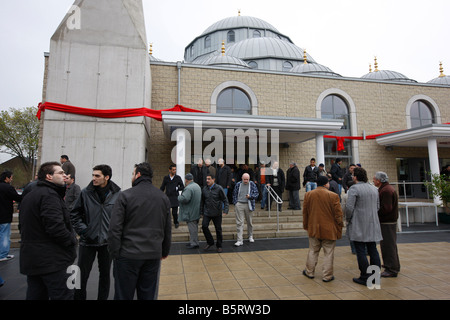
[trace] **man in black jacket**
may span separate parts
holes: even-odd
[[[160,188],[161,191],[165,192],[169,199],[171,204],[172,216],[175,228],[179,228],[178,215],[178,211],[179,203],[178,201],[179,191],[181,191],[185,188],[182,180],[180,176],[176,175],[176,171],[177,169],[175,164],[171,164],[169,167],[169,175],[165,176],[163,180],[162,184]]]
[[[77,239],[70,221],[70,216],[64,201],[65,190],[64,179],[65,174],[59,162],[48,162],[42,164],[38,172],[38,182],[31,192],[22,200],[19,218],[21,236],[20,255],[20,272],[26,275],[28,284],[27,295],[27,300],[73,300],[73,291],[67,283],[69,275],[66,270],[75,262]]]
[[[290,167],[287,171],[286,176],[286,188],[289,192],[289,205],[288,209],[296,210],[300,210],[301,208],[299,193],[300,187],[300,172],[295,162],[291,161],[290,163]]]
[[[215,183],[214,177],[209,173],[207,174],[206,185],[202,190],[201,205],[201,215],[203,216],[202,225],[202,230],[206,239],[207,243],[206,247],[203,249],[206,251],[214,244],[214,240],[209,228],[209,224],[212,219],[216,230],[216,235],[217,239],[216,244],[217,252],[222,252],[222,243],[223,239],[222,234],[222,211],[224,215],[228,214],[229,206],[228,200],[222,187]]]
[[[78,259],[78,264],[80,271],[81,288],[75,291],[75,300],[86,300],[86,286],[94,260],[97,254],[99,271],[98,300],[107,300],[110,289],[110,275],[111,259],[107,247],[107,239],[111,214],[114,204],[117,199],[121,189],[111,180],[112,174],[111,166],[103,164],[93,167],[92,180],[87,187],[82,190],[71,211],[71,219],[74,229],[80,236],[80,241]]]
[[[10,245],[11,223],[12,222],[14,201],[21,201],[22,198],[11,184],[13,177],[13,172],[6,170],[0,174],[0,261],[6,261],[14,258],[14,255],[9,255]]]
[[[108,249],[114,261],[115,300],[133,300],[136,290],[138,300],[150,300],[157,299],[158,291],[159,274],[161,263],[161,259],[165,259],[169,254],[171,243],[171,225],[170,202],[167,196],[159,189],[152,184],[153,171],[149,163],[142,163],[135,166],[132,176],[132,188],[123,191],[119,196],[113,209],[108,237]]]

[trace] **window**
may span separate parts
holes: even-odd
[[[351,136],[349,108],[345,100],[339,96],[335,95],[329,95],[323,99],[321,106],[321,117],[327,119],[340,119],[344,120],[344,123],[340,130],[334,135],[339,136]],[[344,150],[338,151],[336,139],[324,139],[325,158],[326,160],[326,168],[331,168],[331,161],[338,157],[342,159],[343,161],[342,167],[346,167],[351,161],[352,153],[351,140],[344,140]]]
[[[283,64],[283,71],[290,71],[293,67],[292,63],[288,61],[285,61]]]
[[[204,40],[204,48],[210,48],[211,46],[211,38],[210,36],[206,36]]]
[[[235,42],[235,32],[233,31],[228,31],[227,36],[227,41],[228,43],[232,43]]]
[[[261,37],[261,32],[258,30],[254,30],[253,33],[253,38],[257,38]]]
[[[253,61],[249,61],[251,62],[248,62],[248,65],[253,69],[258,69],[258,65],[257,62]]]
[[[421,100],[417,100],[412,104],[410,112],[411,122],[411,127],[413,128],[435,123],[435,117],[431,107],[425,101]]]
[[[220,93],[217,99],[217,113],[236,114],[242,114],[247,115],[251,114],[251,105],[249,97],[241,90],[237,88],[227,88]]]

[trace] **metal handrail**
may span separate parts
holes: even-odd
[[[402,181],[400,181],[388,182],[392,185],[398,185],[398,186],[402,185],[403,187],[404,192],[404,196],[405,202],[407,201],[406,190],[406,185],[423,185],[426,183],[422,182],[408,182],[404,180]],[[425,185],[425,186],[427,190],[426,195],[427,193],[427,199],[431,199],[429,197],[429,193],[428,186]]]
[[[265,187],[268,192],[269,195],[268,200],[268,205],[269,219],[271,216],[270,212],[271,208],[271,199],[272,197],[277,204],[276,206],[277,208],[277,232],[279,232],[279,211],[278,204],[282,204],[283,202],[283,201],[274,190],[271,186],[266,184]]]

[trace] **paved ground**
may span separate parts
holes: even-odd
[[[381,289],[370,289],[352,282],[352,278],[358,276],[359,272],[355,255],[351,254],[348,239],[342,239],[337,242],[334,266],[335,281],[327,283],[321,281],[321,257],[317,266],[315,279],[311,280],[301,274],[305,264],[308,247],[308,238],[273,239],[257,240],[253,243],[244,242],[244,246],[236,248],[233,245],[235,241],[225,241],[223,253],[218,254],[213,250],[206,253],[201,250],[186,249],[185,243],[174,243],[170,255],[162,264],[159,292],[159,300],[292,300],[296,299],[309,300],[450,300],[450,225],[415,224],[410,227],[403,226],[403,232],[398,234],[398,244],[401,266],[401,272],[397,278],[381,278]],[[12,249],[15,259],[5,262],[0,262],[0,274],[7,283],[0,289],[0,300],[24,300],[26,292],[26,277],[19,273],[19,249]],[[98,271],[94,265],[88,285],[88,299],[93,301],[96,297],[98,278]],[[110,297],[112,299],[114,290],[112,285]]]

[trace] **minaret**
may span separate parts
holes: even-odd
[[[150,108],[151,96],[151,77],[142,0],[76,0],[51,38],[48,66],[48,81],[45,90],[45,100],[49,102],[84,108],[105,109]],[[76,167],[76,181],[82,188],[90,182],[93,165],[106,164],[111,166],[113,171],[112,180],[124,189],[131,186],[131,173],[135,164],[147,160],[147,145],[150,129],[150,119],[143,117],[105,119],[47,110],[43,113],[40,162],[59,160],[61,154],[67,154]]]
[[[443,68],[442,62],[439,63],[440,66],[439,71],[440,69],[440,73],[439,77],[445,77],[444,71]]]

